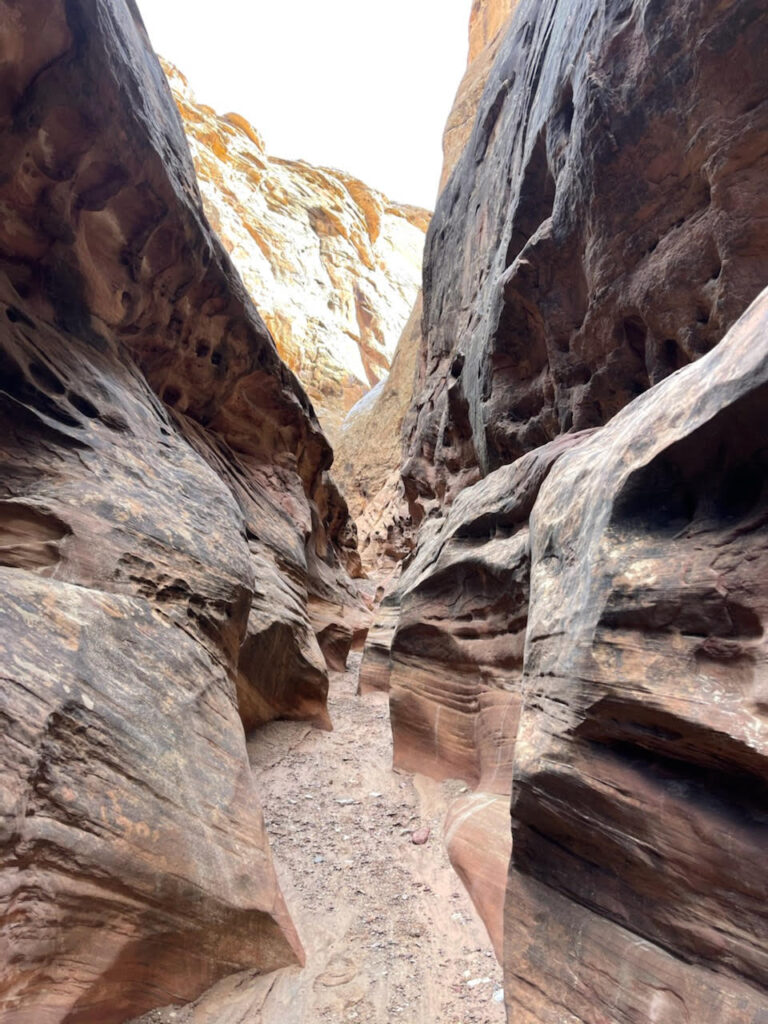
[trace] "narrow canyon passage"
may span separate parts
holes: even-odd
[[[390,726],[386,694],[355,695],[362,654],[352,652],[347,673],[332,673],[329,707],[335,731],[324,733],[302,723],[274,722],[251,735],[248,754],[261,797],[282,889],[307,951],[306,968],[291,968],[263,976],[245,973],[224,980],[191,1007],[153,1011],[141,1018],[142,1024],[310,1024],[353,1021],[362,1024],[500,1024],[505,1019],[501,993],[501,973],[486,932],[447,857],[442,834],[447,804],[466,787],[456,779],[443,783],[392,771]],[[412,843],[412,833],[427,827],[431,832],[424,846]]]

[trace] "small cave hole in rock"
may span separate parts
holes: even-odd
[[[38,362],[32,362],[28,365],[30,374],[37,384],[46,390],[55,394],[62,395],[66,390],[64,384],[56,374],[47,366]]]
[[[179,389],[173,386],[169,386],[164,389],[162,397],[165,403],[172,407],[178,403],[181,397],[181,393]]]
[[[633,353],[640,358],[644,360],[645,356],[647,329],[643,320],[637,316],[631,316],[624,319],[622,325],[623,334],[627,344]]]
[[[12,323],[20,323],[30,328],[34,328],[34,322],[20,310],[12,306],[6,307],[6,318]]]
[[[73,407],[88,418],[93,419],[99,417],[99,410],[89,399],[79,394],[70,392],[67,397]]]
[[[679,344],[676,339],[668,338],[663,341],[660,354],[663,365],[669,372],[673,372],[690,363],[690,359]]]

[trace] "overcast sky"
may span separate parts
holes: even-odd
[[[178,66],[190,81],[198,100],[223,113],[234,111],[247,117],[264,137],[270,155],[301,159],[346,170],[397,200],[433,208],[442,160],[441,134],[466,62],[470,0],[214,0],[137,0],[156,51]]]

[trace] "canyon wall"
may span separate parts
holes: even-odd
[[[504,37],[504,29],[519,0],[473,0],[470,16],[468,56],[467,67],[461,81],[444,129],[443,138],[443,164],[440,183],[440,192],[444,188],[460,157],[472,131],[482,95],[500,45]]]
[[[217,115],[211,108],[197,102],[184,76],[170,64],[163,64],[183,118],[208,219],[237,266],[274,339],[281,357],[299,376],[329,437],[335,445],[343,418],[355,403],[387,375],[395,347],[419,288],[424,238],[429,219],[428,211],[395,202],[342,171],[271,157],[257,131],[237,114]]]
[[[420,293],[398,343],[389,378],[352,409],[345,420],[335,448],[337,457],[335,471],[342,485],[358,528],[361,557],[366,568],[381,579],[389,578],[414,547],[414,525],[407,507],[400,478],[404,422],[414,402],[414,380],[420,356],[423,303]],[[503,36],[503,29],[518,0],[474,0],[470,14],[467,68],[458,89],[443,135],[443,163],[440,186],[441,191],[451,173],[470,135],[485,84]],[[374,456],[369,442],[372,429],[380,440]]]
[[[460,776],[476,787],[452,812],[446,827],[451,857],[482,913],[505,965],[509,1019],[518,1024],[715,1021],[756,1022],[768,1011],[764,869],[766,746],[764,618],[765,428],[761,407],[768,340],[765,297],[746,311],[768,282],[768,241],[762,228],[768,172],[768,19],[760,2],[737,0],[726,4],[519,0],[500,42],[468,140],[437,202],[425,253],[423,337],[414,405],[405,418],[406,460],[401,478],[419,540],[370,637],[361,677],[363,687],[389,688],[396,766],[441,777]],[[510,791],[515,844],[508,878]]]
[[[356,522],[360,555],[364,568],[380,579],[386,579],[413,548],[414,534],[400,478],[403,423],[412,402],[421,342],[422,297],[420,292],[399,341],[388,376],[354,406],[345,419],[335,451],[334,473],[348,501],[350,514]]]
[[[284,363],[222,245],[206,221],[181,120],[134,3],[120,0],[1,0],[4,61],[0,66],[0,540],[2,689],[0,936],[0,1019],[10,1024],[117,1023],[158,1004],[189,1000],[222,975],[250,966],[268,970],[302,959],[302,948],[280,894],[246,754],[244,729],[278,716],[302,717],[328,727],[325,649],[339,658],[366,614],[343,566],[359,566],[345,503],[327,474],[332,454],[301,385]]]

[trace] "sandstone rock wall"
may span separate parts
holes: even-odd
[[[530,522],[531,582],[525,657],[525,697],[514,754],[513,853],[505,916],[507,1000],[515,1020],[536,1022],[554,1019],[563,1005],[588,1024],[608,1018],[636,1022],[694,1020],[757,1024],[768,1011],[768,875],[763,854],[767,838],[768,707],[766,703],[768,511],[768,290],[708,357],[670,377],[619,413],[606,427],[562,456],[543,485]]]
[[[766,74],[760,55],[766,33],[763,5],[745,0],[723,6],[688,0],[669,11],[665,5],[568,3],[563,0],[525,0],[516,9],[488,80],[468,144],[439,201],[428,234],[424,275],[424,346],[403,480],[417,521],[480,476],[567,431],[599,426],[645,389],[712,348],[758,292],[768,276],[768,250],[760,224],[766,171]]]
[[[759,3],[585,3],[521,0],[504,34],[467,144],[439,200],[428,235],[424,274],[424,329],[416,402],[406,419],[405,489],[419,540],[365,653],[363,684],[390,689],[396,765],[442,777],[462,776],[477,790],[453,809],[446,832],[452,858],[504,955],[510,1020],[523,1024],[578,1019],[586,1024],[758,1020],[768,1011],[763,910],[766,873],[757,866],[762,833],[766,722],[761,696],[763,585],[754,574],[762,556],[765,428],[759,411],[766,350],[765,299],[715,348],[768,281],[768,244],[761,228],[768,177],[768,19]],[[512,871],[507,883],[509,790],[514,791]]]
[[[413,549],[414,529],[400,479],[404,418],[414,403],[415,376],[421,347],[422,297],[420,293],[400,338],[387,382],[368,395],[348,413],[336,446],[337,462],[334,469],[339,478],[357,524],[362,559],[367,569],[384,579],[396,571],[397,565]],[[445,128],[443,141],[444,157],[440,189],[448,179],[470,135],[484,87],[503,36],[503,29],[518,0],[474,0],[470,17],[468,63]],[[378,440],[375,453],[371,448],[370,438],[374,432]]]
[[[379,577],[386,577],[413,547],[413,531],[400,480],[403,422],[412,402],[421,338],[422,299],[420,293],[398,343],[389,375],[354,406],[345,419],[335,453],[334,473],[348,501],[350,514],[356,521],[361,559],[365,568]]]
[[[2,0],[0,7],[4,60],[0,68],[0,532],[2,703],[0,929],[0,1019],[15,1024],[122,1021],[155,1005],[191,999],[220,976],[245,967],[272,968],[302,959],[301,946],[280,894],[247,759],[243,729],[276,716],[302,716],[327,726],[324,642],[333,624],[335,651],[350,643],[365,611],[343,568],[356,557],[345,504],[327,475],[332,454],[301,385],[284,363],[222,245],[208,227],[178,112],[134,4],[115,0]]]
[[[469,46],[467,68],[460,84],[444,130],[443,139],[443,152],[444,160],[440,184],[440,192],[444,188],[460,157],[473,129],[478,106],[504,34],[504,29],[519,0],[473,0],[469,26]]]
[[[264,141],[250,124],[237,114],[219,115],[196,100],[184,76],[167,62],[164,66],[184,121],[208,218],[239,269],[272,334],[282,358],[299,375],[324,428],[335,444],[343,417],[361,397],[385,377],[420,284],[424,236],[430,215],[424,210],[394,202],[353,177],[339,171],[268,156]]]

